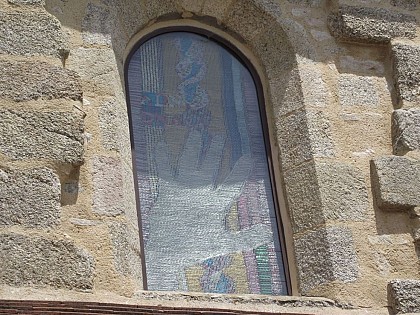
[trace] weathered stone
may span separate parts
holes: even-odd
[[[128,39],[138,32],[149,20],[149,18],[146,13],[143,6],[142,2],[134,0],[118,0],[113,3],[111,9],[115,10],[117,19],[115,22],[116,26],[115,30],[116,32],[113,36],[112,40],[114,50],[115,41],[120,41],[121,38],[126,38],[124,45],[128,42]]]
[[[13,233],[0,234],[0,282],[12,286],[51,286],[57,288],[61,288],[81,290],[88,290],[93,288],[93,282],[94,262],[92,257],[83,249],[78,247],[71,242],[63,240],[53,240],[40,238],[32,236],[26,236]]]
[[[289,2],[295,4],[301,5],[307,7],[319,7],[325,4],[325,0],[286,0]]]
[[[7,98],[18,102],[39,99],[48,99],[67,98],[75,100],[82,100],[82,90],[80,80],[76,73],[66,69],[48,64],[44,62],[20,61],[12,61],[0,60],[0,98]]]
[[[93,44],[104,45],[108,46],[111,45],[111,38],[112,22],[110,19],[110,12],[108,8],[101,6],[96,5],[92,3],[88,3],[86,10],[86,14],[82,22],[82,38],[85,44]]]
[[[307,119],[308,129],[310,141],[311,151],[314,157],[333,157],[335,153],[334,152],[334,147],[331,133],[329,120],[325,116],[322,111],[307,111],[306,115]]]
[[[393,76],[400,102],[405,101],[415,102],[420,104],[420,46],[413,46],[398,44],[392,46],[393,64]]]
[[[116,222],[109,225],[113,249],[114,261],[114,265],[117,271],[124,275],[133,277],[138,283],[142,283],[142,271],[140,253],[140,243],[138,231],[129,228],[125,223]]]
[[[379,75],[381,76],[384,75],[384,65],[380,62],[372,60],[364,59],[357,59],[351,56],[340,56],[340,67],[344,72],[359,73],[369,73]]]
[[[94,189],[93,200],[93,206],[92,211],[97,214],[108,216],[115,216],[123,213],[124,205],[124,198],[122,189],[123,185],[122,169],[120,161],[112,157],[98,156],[93,161],[93,185]]]
[[[175,1],[173,0],[162,0],[158,1],[152,0],[145,0],[144,3],[145,3],[146,13],[149,18],[149,19],[153,19],[158,18],[162,16],[170,14],[177,13],[177,6]]]
[[[339,11],[329,16],[329,25],[331,33],[338,39],[344,41],[368,43],[387,43],[393,38],[399,37],[414,38],[416,30],[416,18],[410,15],[394,12],[381,8],[360,7],[350,6],[340,6]]]
[[[33,56],[34,55],[47,55],[60,57],[60,53],[65,47],[65,43],[60,23],[54,16],[43,10],[30,10],[32,11],[6,12],[0,12],[0,53],[4,54]]]
[[[400,7],[409,10],[414,10],[417,8],[418,4],[418,0],[391,0],[391,4],[394,6]]]
[[[282,164],[285,170],[294,166],[299,165],[304,162],[310,160],[313,156],[309,135],[308,123],[305,109],[300,109],[288,115],[277,118],[276,122],[277,132],[279,144],[282,149],[280,152]]]
[[[293,49],[298,55],[311,59],[316,59],[316,54],[313,45],[307,45],[311,40],[309,35],[307,31],[303,25],[299,23],[292,19],[284,18],[281,20],[282,24],[281,25],[287,35],[288,40],[290,40],[290,44],[292,45]],[[282,41],[274,41],[274,43],[282,45]],[[267,34],[267,36],[272,40],[272,34]]]
[[[81,114],[70,112],[42,112],[19,110],[0,110],[0,153],[16,160],[33,159],[44,159],[64,163],[70,163],[75,165],[79,165],[83,163],[83,156],[84,150],[83,145],[84,141],[83,136],[84,126]]]
[[[393,143],[394,153],[398,155],[402,155],[409,151],[416,150],[420,150],[420,108],[407,109],[409,110],[399,109],[394,111],[392,116],[393,134]]]
[[[320,163],[316,165],[317,180],[318,180],[321,197],[323,215],[326,219],[335,220],[363,220],[369,205],[368,198],[368,193],[363,173],[349,165],[342,163]]]
[[[416,313],[420,313],[420,280],[393,280],[388,283],[388,300],[392,309],[395,314]]]
[[[316,170],[313,162],[309,162],[303,164],[296,168],[285,172],[284,174],[284,178],[286,193],[292,224],[293,232],[300,232],[325,223],[325,219],[322,210],[322,204],[321,197],[316,176]]]
[[[119,132],[119,128],[122,123],[119,118],[117,104],[115,100],[110,101],[102,105],[99,111],[99,124],[101,131],[102,139],[102,143],[105,148],[112,150],[120,151],[121,143],[121,132]]]
[[[354,247],[352,234],[350,230],[344,227],[326,227],[316,231],[310,232],[295,240],[295,251],[301,292],[305,295],[318,286],[332,281],[351,282],[355,281],[358,277],[358,267],[356,253]]]
[[[375,78],[371,77],[352,75],[354,74],[342,74],[339,78],[339,99],[341,106],[345,107],[356,106],[360,106],[375,107],[379,105],[379,94],[376,86],[375,85]]]
[[[203,6],[202,13],[204,15],[210,16],[215,18],[219,21],[222,21],[227,13],[230,6],[234,0],[206,0]]]
[[[0,226],[21,225],[28,227],[47,227],[52,226],[58,223],[60,218],[60,183],[58,177],[50,170],[46,168],[41,168],[37,169],[27,170],[22,171],[14,170],[0,170]]]
[[[25,5],[45,5],[45,0],[8,0],[8,2],[12,4]]]
[[[403,157],[395,156],[386,156],[371,161],[371,165],[372,181],[376,197],[377,206],[385,210],[392,209],[403,210],[410,209],[416,206],[420,205],[420,163],[419,161]]]

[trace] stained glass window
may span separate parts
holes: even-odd
[[[198,34],[186,32],[170,32],[153,37],[140,45],[131,56],[128,67],[128,91],[137,181],[148,289],[155,290],[187,291],[221,293],[249,293],[278,295],[287,294],[285,275],[273,196],[256,87],[249,70],[228,50],[216,42]]]

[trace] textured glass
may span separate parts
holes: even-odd
[[[248,70],[227,50],[215,42],[199,35],[185,32],[174,32],[160,35],[149,40],[139,47],[130,60],[128,71],[129,94],[142,224],[148,290],[163,290],[228,293],[286,294],[286,286],[263,134],[255,84]]]

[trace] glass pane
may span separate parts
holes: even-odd
[[[173,32],[160,35],[149,40],[139,47],[130,60],[128,71],[129,93],[142,224],[148,289],[153,290],[163,290],[229,293],[249,293],[278,295],[287,293],[271,187],[256,89],[250,73],[230,52],[215,42],[196,34],[184,32]]]

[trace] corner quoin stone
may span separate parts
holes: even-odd
[[[401,102],[405,101],[414,102],[420,105],[420,46],[414,46],[398,44],[392,45],[393,74],[394,80],[400,103]]]
[[[354,247],[352,234],[350,230],[344,227],[339,227],[325,227],[315,231],[310,232],[295,240],[295,250],[297,265],[299,272],[301,293],[304,295],[319,285],[338,280],[346,283],[355,281],[358,276],[358,267],[356,253]]]
[[[36,56],[41,55],[61,57],[60,52],[66,48],[63,34],[60,22],[52,15],[41,8],[40,9],[28,11],[10,11],[8,12],[0,11],[0,53],[5,54],[29,56]]]
[[[377,204],[379,208],[386,210],[408,210],[420,205],[420,161],[398,156],[385,156],[371,161],[371,170],[372,184],[374,191]]]
[[[416,21],[415,17],[407,14],[397,13],[381,8],[375,8],[352,6],[344,6],[339,7],[338,13],[334,13],[329,16],[329,28],[334,37],[342,41],[383,44],[387,43],[393,38],[399,37],[414,38],[416,33]]]
[[[420,280],[393,280],[388,283],[388,298],[390,305],[393,310],[395,314],[416,313],[420,312]]]
[[[0,273],[0,283],[12,286],[49,286],[57,288],[62,288],[80,290],[88,290],[93,288],[94,264],[93,258],[88,253],[71,242],[63,240],[53,240],[11,233],[0,234],[0,260],[1,264]]]
[[[59,178],[49,169],[43,168],[28,170],[4,170],[0,169],[0,203],[1,207],[0,216],[0,226],[21,225],[28,227],[49,227],[58,223],[60,218],[60,198],[61,192]]]
[[[392,116],[393,138],[393,143],[394,153],[400,155],[404,154],[409,151],[418,150],[420,149],[420,108],[413,108],[407,110],[401,109],[395,110]]]
[[[80,80],[77,74],[73,71],[52,65],[44,62],[22,61],[16,61],[0,60],[0,98],[7,99],[11,99],[17,102],[41,99],[49,100],[53,99],[65,98],[82,101],[82,89]]]
[[[56,162],[78,165],[82,164],[84,151],[83,142],[84,122],[81,114],[70,112],[42,112],[19,110],[0,110],[0,153],[1,153],[15,160],[38,159],[52,160]]]

